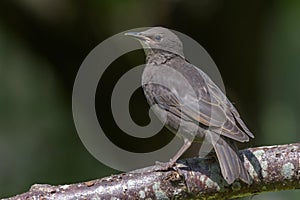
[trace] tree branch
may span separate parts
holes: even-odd
[[[7,199],[11,200],[20,199],[20,200],[35,199],[114,199],[194,199],[192,198],[203,199],[213,198],[220,199],[225,199],[249,196],[269,191],[287,190],[300,188],[300,143],[293,144],[270,146],[251,148],[240,151],[244,161],[245,166],[252,178],[252,183],[248,185],[238,180],[229,186],[221,176],[219,166],[213,155],[208,156],[203,159],[197,158],[193,158],[179,161],[177,170],[161,171],[153,171],[154,166],[104,178],[76,184],[56,186],[36,184],[27,192]]]

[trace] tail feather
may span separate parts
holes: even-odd
[[[250,177],[243,164],[237,153],[237,149],[234,144],[230,144],[230,141],[226,141],[222,136],[219,137],[212,137],[213,141],[212,140],[213,144],[219,162],[222,174],[224,178],[228,184],[232,184],[233,183],[235,179],[239,178],[240,179],[244,182],[248,184],[250,184]],[[212,133],[210,133],[214,135],[216,134]]]

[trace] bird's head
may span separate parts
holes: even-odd
[[[182,57],[184,57],[183,50],[183,46],[181,41],[180,40],[174,33],[167,29],[162,27],[155,27],[141,32],[129,32],[125,33],[126,36],[130,36],[135,38],[135,39],[139,40],[145,50],[146,54],[149,53],[149,49],[151,50],[158,49],[170,52],[178,55]]]

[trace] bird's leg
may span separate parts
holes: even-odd
[[[157,172],[159,170],[166,170],[173,167],[175,163],[184,152],[191,146],[192,140],[187,139],[189,138],[184,138],[184,143],[182,147],[180,149],[175,155],[174,157],[170,159],[170,161],[166,163],[156,162],[156,168]]]
[[[202,134],[203,133],[204,134],[203,138],[205,138],[200,142],[202,143],[198,154],[199,158],[210,157],[216,157],[213,147],[214,143],[213,145],[212,138],[210,137],[212,137],[210,132],[208,131],[210,130],[203,130]]]

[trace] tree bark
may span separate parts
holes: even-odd
[[[293,144],[270,146],[251,148],[240,151],[244,164],[252,179],[252,183],[248,185],[238,180],[235,181],[232,185],[228,185],[222,177],[218,163],[213,155],[208,156],[204,158],[192,158],[178,161],[176,168],[165,171],[155,171],[155,166],[148,167],[130,172],[81,183],[66,185],[54,186],[43,184],[34,184],[28,192],[9,198],[9,200],[24,199],[87,199],[155,199],[226,199],[243,197],[270,191],[291,190],[300,188],[300,143]]]

